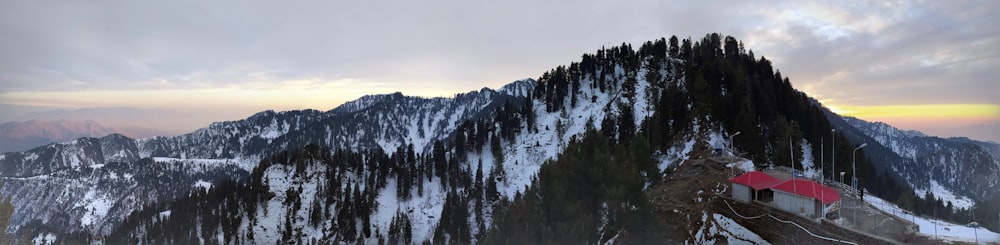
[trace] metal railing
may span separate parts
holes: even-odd
[[[838,182],[833,182],[839,187],[845,191],[845,193],[849,194],[857,198],[861,197],[860,196],[860,191],[851,186],[844,183]]]

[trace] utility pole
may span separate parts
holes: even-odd
[[[793,184],[793,192],[797,195],[798,195],[796,182],[795,179],[796,179],[795,174],[796,170],[794,167],[794,156],[791,137],[789,137],[790,157],[790,163],[792,171],[791,176],[791,177]],[[799,204],[801,207],[801,202]]]
[[[978,228],[979,226],[977,222],[976,224],[975,217],[976,219],[975,212],[975,207],[973,206],[974,207],[970,207],[970,209],[972,212],[972,218],[973,222],[972,222],[974,230],[975,240],[976,238],[976,244],[978,244]]]
[[[838,217],[841,217],[842,219],[842,209],[845,208],[843,199],[842,202],[842,204],[840,209],[838,209]],[[845,172],[841,171],[843,172],[840,172],[841,182],[842,183],[844,182],[844,176]],[[843,187],[843,186],[841,183],[841,187]],[[844,188],[840,188],[842,189]]]
[[[728,158],[731,165],[731,177],[735,177],[735,168],[737,168],[738,167],[735,161],[735,153],[733,149],[733,138],[738,135],[742,133],[738,131],[738,132],[729,136],[730,139],[728,148],[729,154]]]
[[[836,174],[835,168],[836,166],[835,155],[836,157],[835,146],[835,137],[836,129],[831,129],[832,144],[831,149],[832,155],[831,153],[832,161],[832,173]],[[831,177],[833,178],[837,177],[835,176]]]
[[[790,154],[790,164],[793,171],[792,177],[794,180],[796,170],[794,166],[795,165],[794,162],[795,161],[794,156],[794,148],[792,144],[792,140],[790,136],[789,140]]]

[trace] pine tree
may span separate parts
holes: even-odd
[[[371,221],[371,216],[372,215],[368,214],[366,216],[362,217],[363,222],[362,223],[362,232],[365,238],[371,238],[372,234],[371,227],[370,219]]]
[[[284,226],[282,230],[282,235],[281,239],[286,243],[288,243],[292,238],[292,229],[291,220],[294,216],[287,216],[285,219]]]
[[[345,241],[353,241],[356,234],[355,224],[355,214],[353,206],[354,202],[352,198],[352,193],[353,185],[349,183],[344,192],[344,197],[341,201],[339,207],[340,209],[337,214],[339,227],[340,227],[341,235]],[[356,196],[355,196],[355,198],[361,198]]]
[[[680,58],[690,61],[691,59],[692,54],[693,50],[692,49],[692,45],[691,41],[689,36],[689,38],[683,39],[682,44],[680,50]]]
[[[475,210],[480,211],[483,209],[483,191],[484,187],[482,165],[482,160],[480,159],[476,170],[474,186],[470,192],[472,197],[474,198],[476,203]],[[479,215],[477,215],[477,220],[479,219]]]
[[[447,168],[447,160],[445,156],[445,149],[444,144],[440,141],[435,141],[433,147],[432,155],[433,157],[434,171],[437,177],[442,179],[441,183],[445,185],[447,178],[446,174]]]
[[[670,57],[677,58],[679,54],[680,50],[678,43],[678,38],[674,35],[672,35],[669,40],[669,44],[668,53]]]
[[[409,199],[410,194],[414,180],[413,173],[411,168],[412,164],[407,162],[403,162],[397,169],[397,198],[404,201]]]
[[[635,123],[635,116],[631,106],[623,104],[619,104],[620,111],[618,121],[618,132],[619,142],[629,142],[636,132]]]
[[[399,244],[412,244],[412,225],[410,221],[408,216],[402,212],[397,210],[397,211],[390,224],[390,227],[388,233],[389,239],[389,243],[394,245]]]
[[[500,137],[499,137],[495,135],[491,138],[491,150],[495,159],[495,162],[500,162],[504,161],[504,157],[503,150]]]

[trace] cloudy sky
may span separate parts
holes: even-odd
[[[699,38],[713,31],[739,38],[756,54],[768,57],[795,86],[840,112],[942,136],[961,136],[1000,141],[1000,27],[1000,1],[790,1],[691,1],[697,3],[675,3],[671,1],[365,1],[34,1],[0,0],[0,110],[0,121],[18,120],[47,111],[121,107],[165,111],[186,131],[213,121],[238,119],[264,109],[287,110],[309,108],[326,110],[365,94],[401,91],[410,95],[447,96],[484,87],[495,88],[517,79],[536,77],[548,69],[577,60],[584,53],[625,42],[636,44],[670,35]]]

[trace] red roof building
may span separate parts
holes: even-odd
[[[797,179],[781,180],[762,172],[754,171],[730,179],[732,186],[731,194],[734,199],[746,202],[757,201],[768,203],[788,212],[797,213],[811,217],[821,217],[833,210],[839,208],[840,196],[836,190],[813,181],[805,179]]]
[[[755,190],[760,190],[767,189],[782,182],[781,180],[774,177],[765,173],[757,171],[752,171],[735,177],[730,180],[731,182],[744,185],[752,188]]]
[[[774,190],[778,190],[802,196],[813,198],[822,202],[825,206],[840,200],[840,197],[837,191],[831,188],[822,185],[816,182],[804,179],[790,179],[771,187]]]

